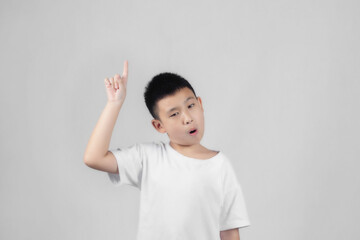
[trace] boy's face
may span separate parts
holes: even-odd
[[[161,121],[154,119],[153,118],[152,123],[156,130],[162,133],[167,133],[171,142],[181,145],[190,145],[199,144],[204,134],[204,112],[201,98],[196,99],[195,95],[189,88],[185,87],[177,91],[174,95],[168,96],[158,101],[157,104],[158,114]],[[192,135],[188,132],[193,129],[196,129],[196,133]]]

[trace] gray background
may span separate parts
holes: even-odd
[[[137,142],[169,139],[151,127],[151,119],[143,100],[144,87],[151,77],[162,71],[172,71],[180,74],[191,82],[198,95],[202,97],[205,110],[205,134],[201,144],[212,149],[221,150],[231,158],[244,192],[252,226],[240,229],[241,239],[256,240],[261,239],[292,240],[315,239],[359,239],[359,138],[360,14],[358,1],[339,0],[325,1],[279,1],[92,1],[0,1],[1,154],[0,171],[0,239],[134,239],[137,227],[140,191],[129,186],[115,188],[108,179],[107,174],[85,167],[82,158],[91,133],[106,103],[106,94],[103,79],[122,72],[124,59],[129,60],[129,78],[127,96],[113,133],[111,147],[128,146]]]

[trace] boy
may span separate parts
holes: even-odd
[[[201,98],[196,96],[195,92],[189,82],[177,74],[169,73],[161,73],[156,76],[148,83],[144,95],[146,105],[153,117],[152,124],[159,133],[167,133],[170,141],[166,143],[161,141],[157,142],[137,143],[128,147],[115,149],[108,151],[111,135],[126,94],[126,87],[128,79],[128,62],[124,61],[123,77],[117,74],[112,78],[105,80],[108,102],[89,140],[84,156],[84,162],[88,167],[107,172],[111,181],[118,186],[128,185],[141,189],[140,213],[137,240],[240,240],[238,228],[249,226],[250,224],[241,188],[231,163],[224,153],[207,149],[200,144],[204,131],[204,111]]]

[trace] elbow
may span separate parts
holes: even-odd
[[[86,166],[91,167],[94,165],[94,161],[92,159],[85,156],[83,158],[83,162]]]
[[[90,167],[91,164],[89,160],[84,158],[83,161],[86,166]]]

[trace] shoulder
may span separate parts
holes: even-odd
[[[143,154],[150,155],[156,155],[159,153],[163,152],[165,149],[166,143],[165,143],[162,141],[145,141],[141,142],[137,142],[132,146],[136,146]]]
[[[218,154],[221,159],[221,161],[222,169],[226,168],[230,166],[231,166],[231,161],[228,157],[227,154],[226,154],[222,151],[218,151]]]
[[[231,174],[235,174],[235,169],[232,161],[227,155],[223,154],[222,153],[223,159],[223,173],[226,175]]]
[[[156,150],[163,149],[165,147],[165,143],[162,141],[145,141],[143,142],[137,142],[136,144],[142,148],[144,149],[151,150]]]
[[[118,147],[112,149],[110,150],[114,153],[120,153],[120,152],[124,154],[127,153],[132,153],[136,152],[139,154],[150,154],[153,152],[157,152],[163,148],[163,143],[158,141],[145,141],[143,142],[136,142],[129,145],[128,146]]]
[[[223,190],[224,192],[228,192],[228,191],[240,188],[240,184],[236,169],[234,166],[232,161],[224,154],[222,154],[223,158],[221,170],[221,175]]]
[[[228,155],[223,152],[224,151],[219,151],[218,156],[219,154],[219,159],[221,159],[222,160],[217,162],[221,165],[219,166],[219,172],[221,175],[223,179],[223,180],[229,177],[229,175],[234,175],[235,172],[232,161],[231,160],[228,156]]]

